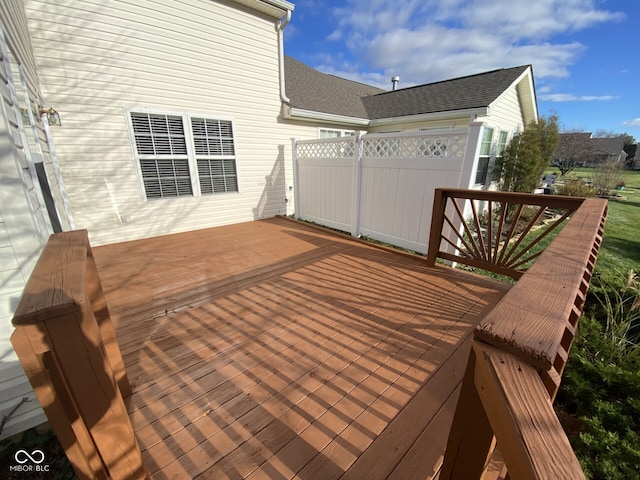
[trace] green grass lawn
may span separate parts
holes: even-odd
[[[600,250],[596,269],[602,276],[625,275],[630,269],[640,274],[640,171],[624,171],[623,176],[626,185],[623,191],[616,192],[619,196],[610,200],[602,247]],[[581,168],[568,173],[566,178],[580,178],[587,179],[593,177],[593,169]],[[554,169],[550,169],[547,173],[553,173]]]

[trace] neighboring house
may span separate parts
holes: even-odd
[[[12,316],[27,279],[50,233],[77,228],[88,229],[92,244],[98,245],[252,220],[293,212],[292,138],[307,139],[345,135],[360,130],[379,132],[465,127],[472,121],[483,123],[470,180],[464,186],[488,186],[491,164],[512,136],[538,117],[531,66],[517,67],[389,92],[319,72],[283,54],[283,31],[295,6],[284,0],[97,0],[90,2],[60,2],[56,0],[3,0],[0,4],[0,93],[2,97],[0,179],[0,254],[0,414],[6,415],[24,396],[34,400],[21,406],[7,423],[3,437],[45,421],[9,343]],[[62,126],[49,126],[46,115],[57,111]]]
[[[475,166],[469,170],[475,173],[463,187],[475,187],[488,186],[492,180],[490,174],[495,158],[499,157],[512,136],[522,131],[527,124],[538,119],[537,105],[531,65],[491,71],[474,75],[396,90],[386,91],[319,72],[292,58],[285,57],[286,91],[290,101],[284,106],[284,117],[290,121],[308,122],[319,125],[323,122],[342,124],[342,130],[336,130],[333,135],[358,130],[378,133],[387,132],[404,132],[448,128],[467,128],[470,122],[480,122],[484,123]],[[331,132],[319,126],[319,136]]]
[[[593,138],[590,140],[592,147],[591,155],[587,161],[587,166],[596,166],[603,163],[613,162],[623,164],[626,162],[627,154],[624,150],[624,138],[612,137],[610,138]]]
[[[591,132],[571,132],[560,134],[557,148],[553,155],[552,165],[557,165],[564,160],[581,167],[596,167],[605,162],[626,163],[627,154],[624,150],[624,138],[618,137],[604,137],[593,138]]]

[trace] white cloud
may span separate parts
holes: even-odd
[[[344,7],[332,9],[339,26],[328,37],[333,40],[341,39],[357,60],[358,64],[346,69],[351,78],[367,64],[366,69],[376,71],[384,80],[384,88],[388,87],[388,77],[400,74],[403,87],[500,68],[533,63],[536,78],[567,77],[571,66],[585,51],[584,45],[574,41],[554,41],[554,35],[571,33],[603,23],[622,20],[625,14],[598,9],[595,0],[407,0],[349,0]],[[324,69],[343,70],[336,65],[326,64]],[[364,73],[356,79],[363,81],[372,74]]]
[[[553,102],[578,102],[601,101],[609,101],[618,99],[620,97],[608,95],[601,96],[579,95],[560,93],[544,93],[546,94],[538,95],[538,99]]]
[[[634,118],[636,119],[624,121],[623,124],[623,125],[633,127],[640,127],[640,118]]]

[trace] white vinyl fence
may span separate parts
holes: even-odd
[[[470,128],[441,130],[415,133],[369,134],[331,139],[294,141],[295,181],[295,201],[296,217],[350,233],[354,236],[365,236],[401,247],[424,253],[427,248],[435,187],[457,187],[468,188],[477,166],[477,148],[481,124],[471,124]]]

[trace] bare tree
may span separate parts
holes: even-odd
[[[610,160],[602,163],[597,166],[594,172],[593,179],[593,184],[598,194],[602,196],[609,196],[615,187],[620,184],[623,178],[623,170],[624,166],[622,163]]]
[[[562,177],[584,163],[589,157],[593,153],[593,149],[591,139],[591,133],[587,132],[566,132],[559,135],[558,145],[553,156],[553,164],[560,170]]]

